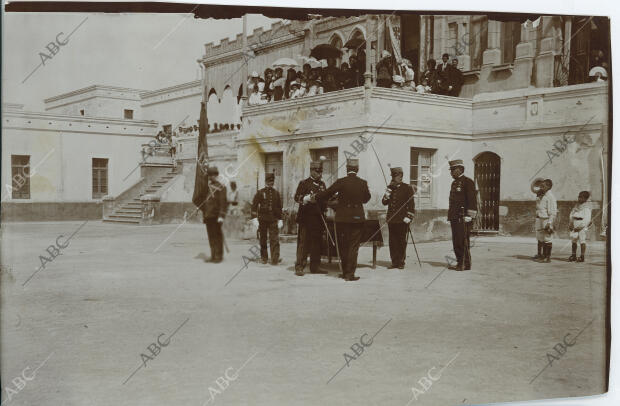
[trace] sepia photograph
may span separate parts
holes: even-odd
[[[458,10],[388,9],[352,9],[368,5],[334,3],[333,8],[239,4],[18,2],[3,4],[2,63],[0,354],[1,405],[287,405],[477,405],[602,395],[610,390],[611,330],[612,43],[610,15],[534,12],[517,3],[511,14],[462,4]]]

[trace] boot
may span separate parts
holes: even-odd
[[[580,246],[581,250],[581,254],[579,258],[578,257],[577,262],[584,262],[585,257],[586,245],[587,244],[583,243]]]
[[[543,244],[541,241],[537,241],[537,254],[531,259],[535,260],[542,259],[543,257]]]
[[[577,258],[576,257],[577,244],[573,242],[572,245],[572,254],[568,259],[569,262],[575,262]]]
[[[552,249],[552,243],[545,243],[545,250],[543,263],[544,262],[548,263],[552,261],[551,260],[550,258]]]

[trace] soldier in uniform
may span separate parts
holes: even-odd
[[[298,186],[295,193],[294,200],[299,204],[299,208],[296,220],[298,224],[297,256],[295,266],[295,272],[297,276],[303,276],[308,254],[310,254],[310,269],[311,273],[328,273],[319,269],[321,257],[321,247],[322,235],[325,223],[325,214],[327,206],[327,202],[311,202],[313,196],[326,190],[326,185],[321,179],[323,169],[321,161],[312,161],[310,164],[310,177],[299,182]]]
[[[477,201],[475,187],[473,180],[463,175],[464,171],[463,160],[454,160],[449,162],[450,172],[454,180],[451,185],[449,200],[448,219],[451,224],[453,246],[454,252],[457,258],[457,264],[448,268],[459,271],[471,270],[470,236],[472,221],[477,213]]]
[[[365,219],[363,204],[368,202],[371,197],[366,181],[358,177],[359,159],[347,159],[346,169],[347,176],[339,179],[326,190],[316,195],[316,201],[322,202],[327,200],[338,192],[338,202],[336,206],[335,224],[343,272],[343,278],[347,281],[355,281],[359,279],[355,274],[357,263],[358,251],[362,236]]]
[[[258,190],[253,200],[251,210],[252,222],[258,227],[262,264],[268,263],[267,237],[269,234],[269,243],[271,254],[271,261],[272,265],[277,265],[280,261],[279,230],[283,226],[282,215],[282,201],[279,192],[274,189],[275,174],[266,172],[265,179],[266,186],[262,189]]]
[[[201,209],[203,213],[203,220],[206,226],[211,253],[211,257],[210,262],[219,263],[223,261],[223,241],[222,226],[227,210],[227,194],[226,187],[217,180],[219,173],[218,168],[214,166],[207,166],[208,184],[208,190],[206,199],[202,205]]]
[[[382,200],[382,204],[388,206],[386,221],[388,222],[390,255],[392,263],[387,269],[397,268],[404,269],[406,254],[408,224],[412,221],[415,211],[415,205],[413,197],[414,193],[413,188],[409,185],[402,182],[403,176],[403,171],[401,167],[391,168],[392,181],[388,186]]]

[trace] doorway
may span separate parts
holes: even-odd
[[[474,179],[478,195],[478,215],[474,224],[474,231],[499,231],[499,210],[500,188],[501,158],[493,152],[483,152],[474,159],[475,166],[474,173]]]

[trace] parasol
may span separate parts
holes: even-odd
[[[281,69],[295,68],[299,67],[299,63],[294,59],[290,58],[283,57],[285,58],[280,58],[275,61],[272,65],[273,68],[283,68]]]
[[[320,44],[313,48],[310,53],[310,56],[315,58],[318,60],[330,58],[338,58],[342,56],[342,51],[334,46],[329,44]]]
[[[358,38],[352,38],[345,43],[344,48],[351,49],[358,49],[362,47],[365,47],[365,40],[362,38],[356,37]]]
[[[589,76],[591,77],[596,76],[597,73],[600,73],[602,77],[607,77],[607,72],[604,68],[600,66],[595,66],[597,67],[593,67],[589,72]]]

